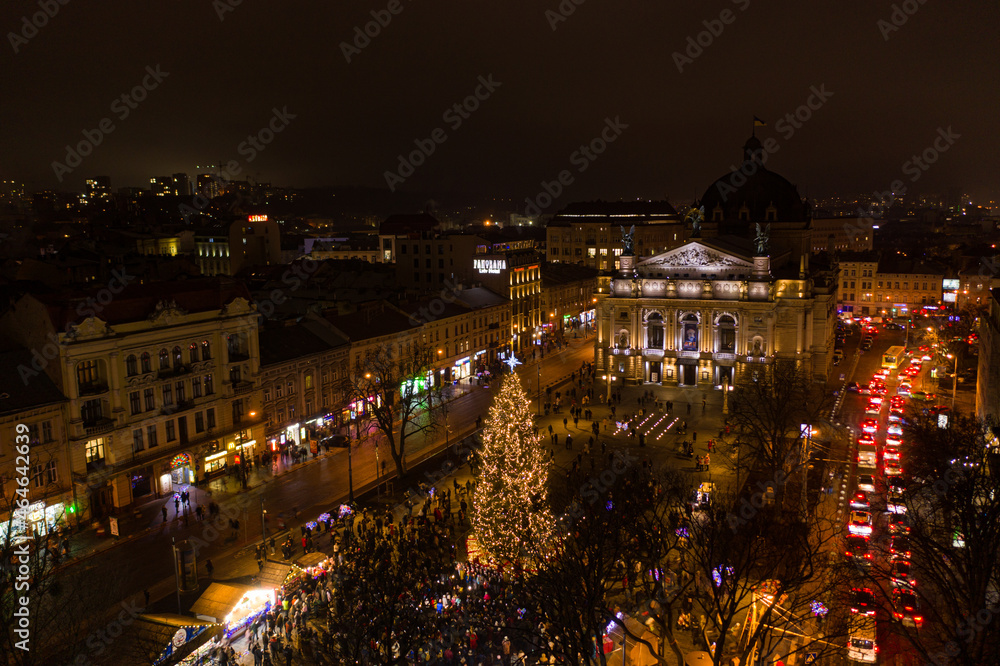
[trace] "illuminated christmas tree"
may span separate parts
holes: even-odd
[[[540,443],[541,437],[535,434],[527,397],[516,374],[510,373],[504,377],[499,392],[490,410],[483,433],[483,445],[480,453],[481,467],[473,503],[472,524],[480,546],[494,562],[514,561],[535,556],[551,533],[553,523],[547,500],[547,465]]]

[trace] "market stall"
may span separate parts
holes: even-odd
[[[199,619],[225,624],[225,637],[229,638],[242,632],[253,620],[269,610],[275,602],[275,590],[271,588],[254,588],[247,586],[219,583],[212,583],[191,608],[191,612]]]
[[[283,585],[291,572],[292,568],[290,564],[269,559],[264,562],[264,565],[257,578],[260,586],[264,588],[277,589]]]

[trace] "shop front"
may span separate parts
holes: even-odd
[[[216,478],[226,472],[228,462],[227,457],[227,451],[217,451],[204,457],[204,474],[206,479]]]
[[[184,485],[193,483],[195,479],[194,466],[192,457],[190,453],[185,452],[176,455],[171,459],[169,475],[173,485]],[[169,492],[170,488],[163,488],[163,492]]]
[[[152,467],[147,466],[139,469],[133,472],[130,478],[131,492],[133,501],[152,494],[153,490],[152,479],[153,481],[153,472]]]
[[[451,381],[456,382],[471,376],[472,372],[472,360],[470,356],[465,357],[457,360],[451,370]]]
[[[4,519],[0,524],[0,543],[5,543],[8,531],[13,525],[13,532],[12,537],[25,536],[45,536],[51,532],[57,527],[61,528],[66,525],[65,514],[65,504],[61,502],[46,505],[46,501],[42,500],[30,504],[25,511],[19,512],[15,510],[15,516]]]

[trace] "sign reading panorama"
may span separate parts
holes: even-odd
[[[474,269],[481,274],[498,274],[502,271],[507,269],[506,259],[474,259]]]

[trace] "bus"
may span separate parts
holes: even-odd
[[[887,349],[882,358],[882,367],[885,368],[896,369],[904,362],[905,347],[901,346],[894,346]]]

